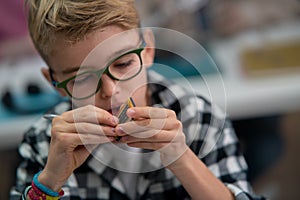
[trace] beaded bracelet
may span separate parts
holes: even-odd
[[[28,193],[28,197],[32,200],[46,200],[46,198],[45,194],[42,196],[39,195],[35,193],[34,189],[32,188]]]
[[[60,198],[60,197],[64,194],[60,192],[60,196],[56,197],[53,197],[46,194],[41,191],[35,186],[33,182],[32,183],[31,187],[32,189],[28,192],[28,196],[29,196],[31,200],[59,200]]]

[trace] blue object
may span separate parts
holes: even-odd
[[[54,92],[40,93],[39,94],[21,95],[11,94],[10,98],[10,106],[4,105],[3,102],[0,102],[0,120],[2,121],[7,120],[21,116],[25,115],[34,114],[44,113],[45,112],[58,103],[64,100],[56,91],[52,91]]]
[[[48,196],[55,197],[59,197],[59,193],[52,190],[47,187],[39,182],[38,179],[39,174],[40,176],[41,171],[39,172],[38,173],[34,175],[33,181],[34,185],[44,193],[48,195]]]

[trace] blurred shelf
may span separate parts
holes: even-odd
[[[225,77],[221,78],[217,76],[208,76],[204,78],[204,80],[198,77],[189,77],[188,81],[191,83],[192,88],[195,92],[196,93],[201,94],[219,106],[228,113],[231,119],[237,119],[250,118],[260,116],[265,116],[290,112],[300,110],[300,73],[296,74],[292,74],[281,76],[264,78],[253,80],[236,80]],[[180,84],[186,86],[186,80],[180,79],[176,79],[175,81]],[[191,89],[189,85],[187,89]]]
[[[300,21],[294,20],[267,27],[243,32],[230,38],[216,39],[210,43],[210,48],[212,56],[217,62],[222,71],[222,78],[224,83],[224,87],[226,95],[226,105],[228,113],[232,118],[244,118],[269,115],[288,112],[296,110],[300,110],[300,66],[289,67],[283,65],[281,70],[274,69],[253,75],[246,73],[241,56],[243,51],[248,48],[259,48],[265,46],[280,44],[290,44],[290,42],[300,41]],[[209,77],[212,79],[209,83],[211,88],[220,92],[220,88],[214,80],[217,77]],[[196,84],[199,92],[203,86],[196,81],[194,85]],[[296,54],[300,55],[300,51]]]

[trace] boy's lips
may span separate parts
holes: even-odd
[[[119,110],[121,105],[117,105],[119,106],[113,106],[109,109],[107,111],[112,114],[115,115],[117,114]]]

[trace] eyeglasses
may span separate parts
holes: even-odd
[[[90,97],[96,94],[100,89],[102,84],[101,77],[103,74],[107,74],[112,80],[121,81],[126,81],[131,79],[137,76],[142,70],[142,65],[141,52],[145,49],[146,43],[142,38],[142,43],[138,49],[132,50],[125,53],[112,60],[102,69],[94,71],[87,71],[74,76],[63,81],[59,82],[54,81],[53,76],[51,69],[50,70],[50,78],[51,76],[53,86],[59,88],[63,88],[69,96],[76,100],[82,100]]]

